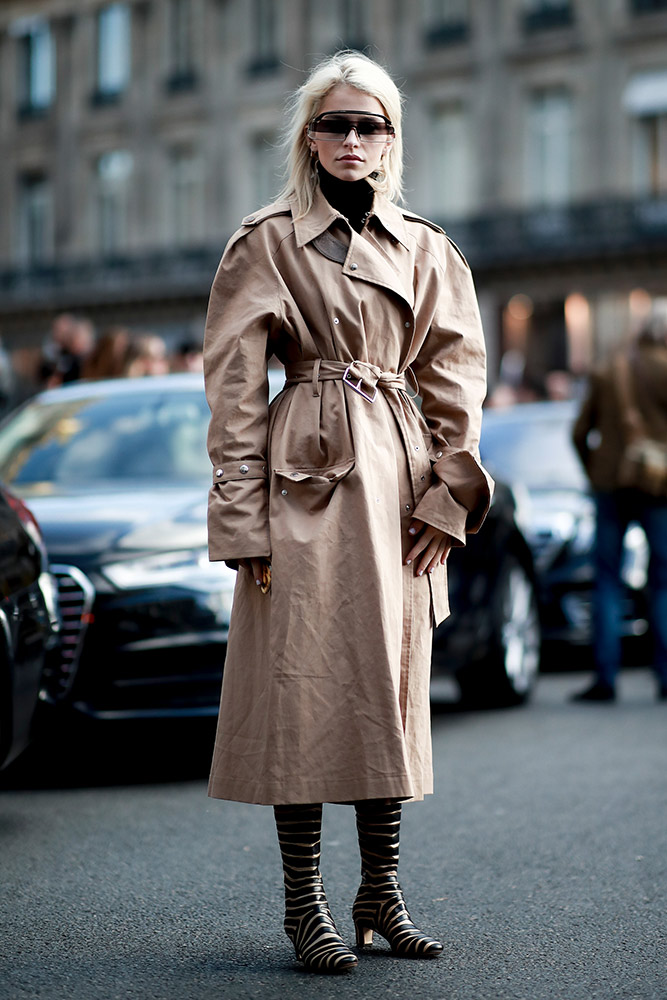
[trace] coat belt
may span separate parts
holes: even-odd
[[[391,371],[384,371],[378,366],[366,362],[356,361],[348,362],[317,359],[313,361],[293,362],[285,368],[286,385],[304,382],[311,382],[314,396],[320,396],[319,382],[330,380],[341,380],[352,390],[360,394],[370,402],[374,401],[378,389],[406,389],[406,382],[404,374]]]

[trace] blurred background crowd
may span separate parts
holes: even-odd
[[[167,374],[171,372],[203,372],[202,342],[193,340],[182,340],[170,351],[162,337],[150,332],[133,332],[122,326],[111,326],[103,329],[97,334],[93,323],[87,317],[71,313],[60,313],[54,318],[51,331],[40,349],[15,349],[11,356],[0,346],[0,417],[42,389],[55,387],[81,379],[94,380],[121,377],[137,377]]]

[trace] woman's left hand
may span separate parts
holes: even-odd
[[[408,533],[415,538],[415,543],[405,557],[406,566],[416,561],[415,574],[421,576],[425,572],[431,573],[437,565],[444,564],[446,560],[453,543],[452,537],[446,533],[417,519],[413,519]]]

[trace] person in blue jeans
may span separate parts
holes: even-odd
[[[620,625],[622,621],[623,588],[621,573],[624,537],[631,522],[638,522],[645,532],[650,552],[648,579],[651,624],[659,700],[667,700],[667,468],[662,477],[658,471],[649,488],[629,484],[623,455],[629,442],[643,436],[667,448],[667,325],[654,320],[640,334],[636,343],[620,355],[614,357],[591,376],[588,393],[573,429],[573,440],[592,486],[596,506],[595,585],[593,596],[593,642],[596,676],[592,685],[572,697],[576,701],[609,702],[616,699],[616,680],[621,658]]]

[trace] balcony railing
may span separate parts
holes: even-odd
[[[439,221],[464,252],[479,278],[498,270],[519,272],[562,265],[587,267],[593,263],[630,262],[640,257],[664,269],[667,252],[667,195],[662,200],[610,200],[573,206],[544,208],[520,212],[496,212],[459,222]],[[0,315],[24,310],[86,307],[98,304],[163,302],[187,298],[205,301],[219,260],[221,241],[212,246],[170,251],[153,251],[109,258],[0,270]]]
[[[663,199],[641,200],[608,200],[594,203],[544,208],[521,212],[501,212],[453,223],[444,227],[465,252],[472,265],[481,270],[502,267],[538,266],[561,262],[584,262],[596,259],[626,259],[647,253],[667,252],[667,194]]]

